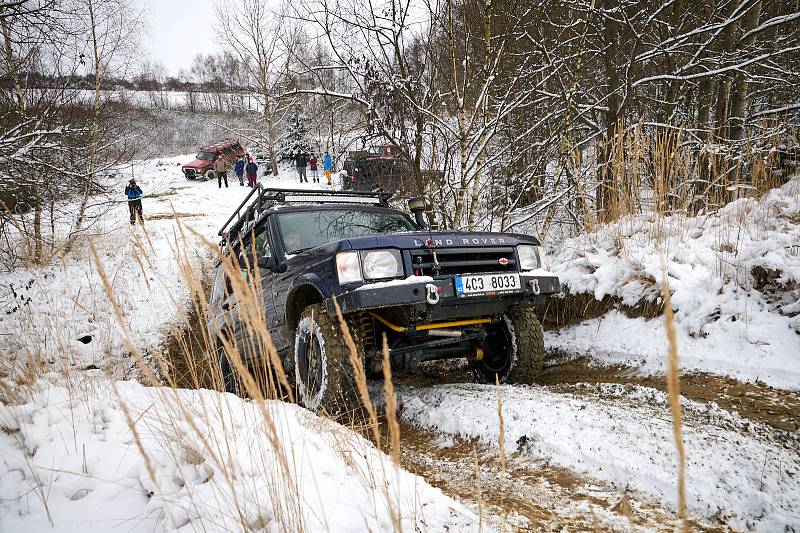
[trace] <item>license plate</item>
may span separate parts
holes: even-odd
[[[472,275],[462,276],[456,276],[455,279],[456,292],[458,296],[474,296],[519,291],[521,287],[519,274],[512,274],[505,273],[501,274]]]

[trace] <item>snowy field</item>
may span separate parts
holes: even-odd
[[[752,382],[757,380],[779,388],[800,390],[800,177],[796,177],[781,188],[772,191],[759,200],[739,199],[715,214],[687,218],[677,215],[664,219],[641,216],[627,218],[586,235],[564,241],[546,261],[570,294],[587,293],[599,300],[608,295],[631,308],[641,301],[660,302],[660,287],[665,263],[677,328],[682,369],[707,372]],[[663,373],[666,367],[667,339],[661,319],[628,318],[622,312],[614,312],[546,335],[546,344],[569,353],[589,355],[604,364],[624,364],[639,367],[644,373]],[[774,279],[762,286],[753,271],[772,272]]]
[[[475,505],[458,501],[401,468],[352,431],[291,405],[271,401],[263,406],[218,392],[144,387],[125,347],[128,341],[148,355],[160,350],[166,334],[178,321],[189,297],[176,261],[176,253],[186,254],[197,269],[208,268],[211,253],[187,227],[210,239],[249,191],[235,183],[220,190],[215,182],[185,181],[178,167],[192,155],[138,162],[132,170],[144,192],[145,230],[130,226],[124,199],[98,220],[92,240],[122,310],[124,327],[118,325],[86,243],[51,266],[0,274],[0,348],[5,355],[0,378],[6,385],[17,379],[25,386],[8,388],[0,400],[0,531],[85,530],[163,531],[287,530],[326,531],[468,531],[481,529]],[[755,289],[748,273],[756,266],[781,271],[777,284],[800,283],[798,180],[758,201],[739,201],[718,215],[684,220],[662,226],[683,366],[796,390],[800,381],[800,338],[790,290],[776,293]],[[591,397],[546,386],[503,386],[506,449],[634,494],[641,504],[675,508],[676,459],[669,411],[663,394],[649,388],[602,385],[599,396]],[[800,464],[796,434],[781,433],[716,406],[684,400],[688,498],[691,515],[738,530],[793,531],[800,530]],[[652,229],[646,220],[630,220],[570,242],[548,264],[573,291],[612,296],[632,305],[642,298],[658,298],[662,248],[645,237]],[[475,438],[490,446],[499,441],[496,388],[470,384],[430,386],[397,385],[403,420],[446,436]],[[662,372],[666,343],[660,320],[630,319],[615,313],[546,335],[546,343],[577,355],[588,353],[600,364],[626,362],[649,372]],[[265,186],[299,188],[295,172],[284,168],[281,179],[262,178]],[[747,230],[730,234],[725,217],[748,221]],[[116,184],[121,198],[127,174]],[[173,217],[176,213],[184,226],[183,236]],[[618,529],[628,529],[631,523],[621,518]]]
[[[260,408],[257,404],[218,392],[146,388],[132,381],[111,383],[95,370],[66,383],[61,379],[42,379],[27,404],[0,406],[0,505],[0,531],[16,532],[67,531],[284,531],[478,531],[477,517],[423,480],[399,468],[389,458],[353,432],[294,405],[273,401]],[[135,420],[135,435],[129,428]]]

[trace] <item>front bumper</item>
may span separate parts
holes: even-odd
[[[182,169],[183,174],[188,178],[195,178],[202,177],[205,171],[202,169],[188,167]]]
[[[365,285],[335,297],[336,301],[344,314],[360,311],[396,307],[411,307],[416,317],[431,319],[448,319],[480,315],[499,314],[512,305],[538,305],[543,303],[546,296],[560,291],[560,284],[557,276],[549,273],[541,274],[527,274],[523,271],[520,275],[521,290],[514,292],[489,292],[476,296],[457,296],[454,277],[439,278],[426,281],[414,281],[400,280],[396,283]],[[331,315],[336,315],[334,296],[325,300],[326,310]],[[430,298],[431,285],[435,287],[438,298]],[[437,303],[431,303],[431,299],[438,299]]]

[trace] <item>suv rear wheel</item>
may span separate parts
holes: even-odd
[[[203,175],[205,180],[212,180],[216,177],[213,169],[207,169],[204,173]]]
[[[349,351],[345,343],[337,320],[327,314],[322,304],[316,304],[308,307],[303,311],[296,329],[294,350],[295,374],[298,402],[311,411],[336,416],[354,411],[360,406],[356,389],[354,375],[349,357]],[[357,357],[363,359],[363,346],[356,340]]]
[[[489,326],[482,360],[472,361],[470,365],[477,381],[486,384],[494,383],[497,375],[501,383],[532,384],[543,368],[544,344],[542,328],[532,308],[521,308],[511,309],[505,314],[500,322]]]

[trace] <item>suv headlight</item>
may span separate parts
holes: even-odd
[[[403,275],[400,253],[398,250],[373,250],[362,252],[362,260],[364,279],[384,279],[400,277]]]
[[[359,255],[357,251],[350,251],[346,252],[341,252],[336,255],[336,262],[338,279],[340,284],[350,283],[362,281],[361,268],[359,259]]]
[[[517,252],[519,260],[519,270],[522,271],[533,270],[541,267],[539,252],[539,247],[534,245],[519,245],[517,248]]]

